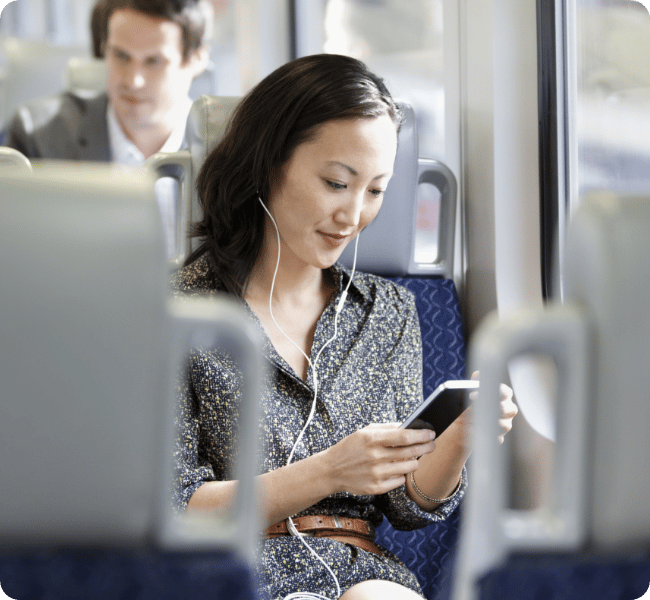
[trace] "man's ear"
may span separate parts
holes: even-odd
[[[194,78],[201,74],[207,68],[209,61],[209,55],[208,51],[205,47],[201,47],[193,52],[189,57],[190,67]]]

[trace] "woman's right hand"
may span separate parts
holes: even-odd
[[[435,433],[427,429],[400,429],[398,424],[373,424],[365,427],[346,437],[322,453],[325,467],[323,475],[329,478],[334,492],[345,492],[361,495],[375,495],[385,493],[405,483],[405,475],[418,469],[418,457],[433,451],[435,447]]]

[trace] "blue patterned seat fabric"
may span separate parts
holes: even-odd
[[[255,586],[249,567],[231,552],[183,552],[177,553],[148,550],[117,550],[66,550],[18,553],[0,557],[0,585],[7,597],[17,600],[183,600],[187,599],[232,600],[252,600],[256,599]]]
[[[390,278],[415,293],[423,343],[423,375],[424,397],[428,396],[438,385],[447,380],[465,378],[465,339],[458,297],[453,281],[448,279],[414,278]],[[428,600],[444,600],[450,597],[451,576],[458,536],[460,508],[445,521],[414,531],[396,531],[385,519],[378,531],[378,542],[399,556],[416,575]]]
[[[582,552],[573,554],[561,553],[542,555],[538,553],[512,555],[505,563],[486,574],[479,582],[479,600],[634,600],[647,597],[650,580],[650,556],[646,553],[635,554],[601,555]]]

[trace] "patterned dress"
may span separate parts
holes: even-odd
[[[420,329],[413,295],[403,287],[377,276],[356,272],[338,321],[338,336],[322,353],[317,364],[318,394],[315,415],[292,459],[296,461],[328,448],[355,431],[373,423],[401,422],[422,400],[422,367]],[[191,356],[187,378],[180,391],[174,503],[177,508],[184,509],[191,496],[203,482],[229,479],[229,468],[237,443],[239,373],[234,364],[220,352],[196,350]],[[312,370],[304,382],[273,348],[255,314],[242,302],[262,331],[265,356],[273,367],[269,370],[261,403],[262,473],[284,466],[309,413],[315,396]],[[259,561],[260,594],[263,598],[280,599],[293,592],[312,591],[336,599],[336,587],[331,575],[295,537],[279,537],[263,541]],[[432,512],[426,512],[409,498],[404,485],[383,495],[367,496],[339,493],[322,500],[299,515],[320,514],[366,519],[377,527],[385,516],[396,529],[415,529],[446,518],[456,508],[466,490],[466,476],[455,496]],[[339,580],[341,592],[368,578],[394,581],[421,593],[417,580],[398,558],[386,550],[384,558],[329,538],[307,538],[309,545],[323,558]],[[172,280],[174,295],[219,294],[220,286],[205,256],[179,271]],[[336,264],[330,269],[337,288],[317,323],[311,354],[312,360],[334,332],[335,308],[350,276],[346,269]]]

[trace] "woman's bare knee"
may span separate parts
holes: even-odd
[[[413,591],[399,584],[393,582],[378,580],[369,580],[355,585],[348,590],[342,595],[340,600],[384,600],[389,598],[392,600],[422,600],[422,597]]]

